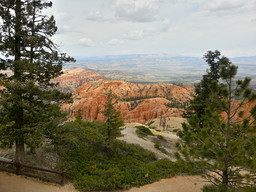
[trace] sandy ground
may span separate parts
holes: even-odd
[[[23,176],[17,176],[13,174],[0,172],[0,192],[79,192],[70,184],[62,186],[55,184],[47,183],[31,178],[27,178]],[[133,188],[127,191],[121,191],[124,192],[200,192],[203,185],[205,184],[200,177],[196,176],[181,176],[173,178],[165,179],[158,182],[140,187],[141,188]]]
[[[181,129],[182,127],[182,123],[187,122],[185,118],[172,117],[168,117],[167,119],[166,117],[166,127],[168,124],[168,128],[167,131],[172,131],[176,129]],[[163,128],[160,124],[160,119],[154,119],[152,120],[153,122],[150,126],[156,127],[157,130],[161,130],[162,132]]]
[[[19,176],[12,174],[8,173],[0,172],[0,192],[78,192],[78,191],[74,189],[74,187],[70,184],[64,185],[66,186],[61,186],[56,184],[46,183],[41,181],[37,179],[25,177],[23,176]]]
[[[158,182],[153,183],[148,185],[143,186],[139,188],[133,188],[127,191],[128,192],[201,192],[202,187],[206,184],[199,176],[181,176],[177,177],[167,179],[164,179]]]
[[[168,156],[166,154],[162,153],[154,147],[154,143],[148,140],[138,137],[136,133],[136,128],[131,127],[127,127],[122,131],[123,137],[120,137],[119,139],[127,142],[128,143],[138,144],[139,145],[145,149],[149,150],[153,152],[160,158],[168,158]]]
[[[167,119],[167,123],[169,124],[169,129],[165,131],[162,131],[162,127],[159,126],[159,121],[158,119],[154,119],[154,123],[152,124],[155,128],[156,130],[152,129],[150,129],[153,134],[157,136],[158,135],[160,135],[164,137],[166,141],[163,142],[165,150],[169,152],[169,156],[163,153],[159,150],[154,147],[154,139],[152,136],[148,136],[143,138],[138,137],[135,126],[139,126],[144,124],[134,123],[127,123],[122,131],[123,138],[122,136],[118,139],[128,142],[127,143],[137,144],[146,149],[155,153],[158,157],[159,158],[168,158],[171,160],[175,161],[175,159],[173,155],[176,150],[175,144],[179,141],[179,137],[177,136],[175,132],[171,131],[174,129],[181,129],[181,123],[185,121],[183,118],[178,118],[172,117]],[[160,132],[158,131],[157,130],[160,130]]]

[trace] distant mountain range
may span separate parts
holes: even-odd
[[[182,56],[176,56],[165,54],[142,54],[140,55],[119,55],[96,57],[77,57],[77,62],[74,64],[67,64],[64,68],[77,68],[77,67],[98,72],[98,73],[107,77],[108,78],[126,80],[132,82],[143,82],[147,83],[162,82],[181,83],[190,85],[194,84],[200,80],[202,76],[205,72],[208,67],[207,63],[200,57]],[[256,88],[256,56],[247,56],[245,57],[235,57],[230,59],[234,64],[239,66],[238,73],[238,78],[242,78],[248,76],[253,79],[252,83]]]

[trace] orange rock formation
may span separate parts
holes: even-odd
[[[107,78],[103,76],[98,74],[98,73],[91,71],[87,71],[83,69],[79,68],[75,68],[77,69],[64,69],[62,75],[54,79],[53,82],[58,83],[60,83],[59,84],[58,88],[63,91],[66,92],[75,92],[76,88],[77,88],[87,82],[92,81],[96,81],[100,79],[105,79]]]
[[[245,99],[245,104],[241,107],[239,107],[239,104],[242,102],[239,100],[235,100],[233,104],[232,105],[233,107],[231,111],[231,115],[233,115],[236,111],[236,115],[234,115],[233,120],[234,121],[242,120],[250,116],[251,114],[250,112],[252,109],[256,104],[256,100],[249,102],[246,100]],[[223,111],[222,116],[226,121],[227,117],[227,114],[228,113],[224,112]],[[239,117],[238,115],[239,111],[243,111],[244,112],[242,116],[243,117]],[[239,108],[238,110],[236,109]]]
[[[100,80],[86,83],[77,89],[74,95],[74,104],[62,106],[63,108],[71,110],[72,118],[76,114],[78,110],[81,110],[84,119],[91,121],[97,120],[98,121],[102,121],[105,119],[101,112],[104,108],[104,104],[106,101],[106,93],[112,89],[113,94],[117,95],[120,101],[119,103],[122,115],[126,122],[137,122],[144,123],[152,119],[162,117],[180,116],[182,112],[182,108],[177,108],[174,106],[180,107],[191,99],[193,94],[194,88],[191,86],[176,86],[178,85],[160,83],[156,84],[146,84],[148,85],[131,83],[121,80]],[[166,104],[171,104],[174,108],[167,107]]]

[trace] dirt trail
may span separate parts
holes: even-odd
[[[6,173],[0,172],[0,192],[79,192],[70,184],[63,186],[42,182],[36,179],[23,177],[24,176],[17,176],[13,174]],[[121,191],[124,192],[200,192],[203,185],[205,184],[200,177],[196,176],[181,176],[177,177],[168,179],[164,179],[158,182],[140,187],[141,188],[133,188],[127,191]]]
[[[139,188],[133,188],[127,191],[128,192],[201,192],[202,187],[206,184],[199,176],[180,176],[176,177],[167,179],[163,179],[160,181],[150,184],[143,186]]]
[[[16,176],[18,175],[8,173],[0,172],[0,192],[79,192],[70,184],[68,184],[64,186],[62,186],[55,184],[43,182],[37,179],[25,177],[23,176]]]

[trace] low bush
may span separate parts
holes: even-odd
[[[162,152],[162,153],[167,154],[167,152],[165,148],[161,147],[161,145],[160,144],[156,142],[155,144],[154,142],[154,147]]]
[[[140,137],[144,137],[150,135],[154,136],[152,135],[154,135],[150,130],[150,129],[144,126],[136,126],[137,129],[136,130],[137,135]]]
[[[166,140],[162,135],[157,135],[157,138],[163,141],[167,141]]]
[[[157,149],[160,149],[160,144],[158,143],[154,143],[154,147]]]
[[[104,124],[76,121],[65,124],[62,129],[63,133],[56,143],[56,148],[61,158],[61,164],[58,166],[67,173],[67,177],[73,181],[76,188],[82,191],[108,191],[128,189],[134,186],[139,186],[154,182],[163,178],[170,177],[181,173],[187,169],[182,169],[181,166],[167,159],[158,160],[155,154],[142,148],[138,145],[128,144],[124,141],[114,140],[111,145],[106,145],[100,129]]]
[[[213,185],[207,185],[203,187],[203,192],[254,192],[256,191],[256,187],[255,186],[239,187],[241,188],[227,189],[229,190],[222,188],[224,187]]]

